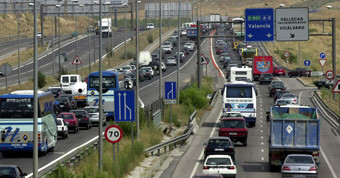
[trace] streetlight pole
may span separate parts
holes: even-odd
[[[34,0],[34,38],[33,36],[34,42],[34,73],[34,92],[33,107],[34,111],[33,120],[33,177],[36,178],[38,177],[38,92],[37,94],[38,88],[38,70],[37,51],[37,6],[37,0]]]
[[[102,97],[102,19],[102,0],[99,0],[99,17],[100,21],[99,30],[99,110],[101,111],[102,107],[103,109],[102,100],[103,102]],[[103,169],[103,134],[102,136],[103,131],[102,124],[99,124],[98,135],[99,133],[99,155],[98,166],[100,171],[104,170]],[[99,112],[99,123],[102,123],[103,116],[103,112]]]
[[[55,62],[54,47],[54,37],[55,39],[53,26],[54,20],[53,16],[51,19],[51,30],[52,34],[51,32],[52,36],[51,34],[52,38],[52,61],[53,65],[52,72],[53,70],[52,75],[54,78],[55,74]]]
[[[127,59],[127,49],[126,34],[127,29],[126,22],[126,11],[128,3],[127,5],[126,3],[126,6],[124,8],[124,59]]]
[[[178,52],[177,69],[177,96],[176,94],[177,98],[177,102],[179,105],[180,99],[179,95],[180,91],[179,91],[180,89],[179,85],[180,83],[180,56],[181,58],[180,51],[180,12],[181,4],[180,6],[181,0],[178,0],[178,40],[177,44],[178,48]]]
[[[136,75],[138,76],[136,82],[136,101],[137,99],[136,105],[137,125],[136,123],[137,131],[137,140],[139,140],[139,77],[139,56],[138,54],[139,50],[139,46],[138,44],[139,40],[139,36],[138,19],[138,0],[135,0],[136,5],[135,9],[136,7]]]
[[[21,75],[20,70],[20,66],[21,68],[20,61],[20,28],[19,15],[17,11],[17,33],[18,37],[17,35],[18,43],[18,83],[20,87],[21,82],[19,81],[21,81],[20,78],[20,73]]]
[[[58,58],[59,68],[59,73],[58,71],[59,75],[59,79],[61,76],[61,58],[60,60],[61,56],[61,50],[60,43],[61,39],[60,34],[60,30],[61,26],[60,21],[60,11],[61,7],[60,5],[58,12],[58,49],[59,47],[58,52],[58,56],[59,54]]]
[[[76,58],[79,58],[78,53],[79,44],[78,41],[78,15],[76,14],[75,13],[76,17]],[[72,0],[73,3],[76,4],[78,3],[78,0]],[[76,64],[76,72],[78,75],[78,64]],[[73,13],[74,11],[74,6],[72,6],[73,8]],[[82,7],[81,5],[78,6]]]
[[[91,73],[91,55],[90,40],[91,35],[90,26],[90,15],[88,15],[88,44],[89,58],[89,62],[88,60],[89,66],[89,73]]]
[[[159,100],[163,99],[162,98],[162,53],[163,49],[161,48],[162,44],[162,0],[159,0],[159,69],[160,73],[159,84]],[[162,107],[161,109],[163,109]]]

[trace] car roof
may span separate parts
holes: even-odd
[[[224,137],[216,136],[214,137],[210,137],[209,140],[213,140],[211,139],[218,140],[229,140],[230,142],[230,138],[228,137]]]
[[[221,118],[222,122],[224,120],[246,120],[242,117],[225,117]]]
[[[63,112],[59,114],[65,114],[74,115],[74,113],[67,112]]]
[[[306,154],[291,154],[287,155],[287,157],[290,156],[303,156],[314,157],[312,155]]]
[[[89,108],[98,108],[99,110],[99,107],[97,106],[88,106],[84,107],[84,109]]]
[[[0,167],[6,167],[17,168],[19,166],[15,165],[0,165]]]
[[[209,157],[208,155],[206,159],[209,158],[221,158],[222,157],[223,158],[227,158],[231,159],[231,156],[229,155],[209,155]]]

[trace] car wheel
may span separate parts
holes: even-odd
[[[88,124],[87,123],[86,130],[89,130],[90,129],[90,125]]]
[[[243,146],[247,146],[247,139],[243,142]]]
[[[79,132],[79,124],[77,127],[77,132]]]
[[[68,133],[66,131],[65,136],[65,138],[68,138]]]
[[[74,128],[74,133],[77,133],[77,127]]]

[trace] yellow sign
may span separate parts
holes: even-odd
[[[27,142],[29,138],[27,134],[25,133],[22,137],[22,139],[26,142]]]

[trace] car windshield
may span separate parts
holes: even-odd
[[[278,66],[280,67],[276,67],[277,70],[280,70],[285,68]]]
[[[277,100],[276,103],[276,105],[286,105],[291,104],[291,101],[287,100]]]
[[[273,88],[284,88],[284,85],[278,84],[274,85],[273,84]]]
[[[84,116],[87,114],[83,111],[72,111],[77,117],[80,116]]]
[[[209,141],[208,146],[227,146],[232,144],[228,141],[230,140],[222,139],[212,139],[210,140]]]
[[[99,108],[85,108],[85,110],[89,113],[98,113],[99,112]]]
[[[50,91],[52,93],[56,93],[61,92],[61,89],[57,88],[52,88],[54,89],[48,89],[48,91]]]
[[[294,98],[297,97],[293,94],[284,94],[283,97],[286,98]]]
[[[206,162],[206,165],[232,165],[231,160],[228,158],[208,158]]]
[[[72,114],[61,114],[57,117],[62,118],[65,120],[70,120],[74,119],[74,118]]]
[[[6,176],[11,177],[15,177],[16,175],[16,173],[15,168],[11,167],[0,167],[0,177],[4,176],[4,177]]]
[[[57,125],[62,125],[62,122],[59,118],[57,121]]]
[[[60,104],[68,102],[68,99],[66,98],[57,98],[56,101],[58,101]]]
[[[310,164],[314,164],[313,158],[310,156],[288,156],[285,162],[286,163],[297,163]]]
[[[221,123],[221,128],[244,128],[244,121],[242,120],[222,120]]]
[[[270,83],[274,85],[277,84],[282,84],[283,82],[282,81],[274,80]]]
[[[223,117],[241,117],[243,116],[239,113],[225,113],[224,112]]]
[[[264,77],[272,77],[272,74],[260,74]]]

